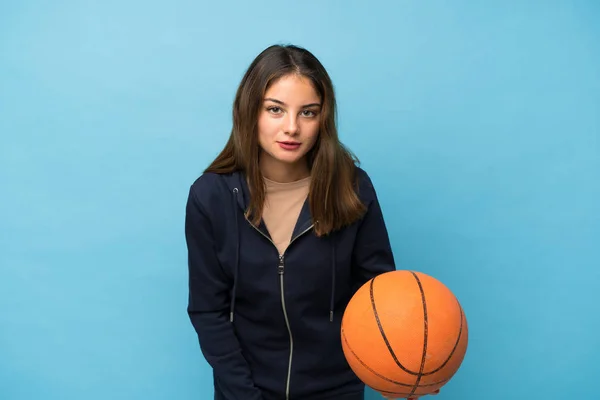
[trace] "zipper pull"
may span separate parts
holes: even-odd
[[[284,273],[284,266],[283,255],[280,255],[279,258],[278,273],[279,275],[283,275]]]

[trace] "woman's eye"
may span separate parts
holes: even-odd
[[[317,114],[313,111],[309,110],[304,110],[303,112],[303,116],[308,117],[313,117]]]
[[[282,110],[278,107],[270,107],[269,106],[268,111],[274,114],[279,114],[281,111]]]

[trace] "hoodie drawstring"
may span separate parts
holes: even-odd
[[[234,277],[233,288],[231,296],[230,315],[230,322],[233,322],[234,316],[235,303],[237,287],[238,280],[239,260],[239,249],[240,245],[239,240],[239,227],[238,216],[236,211],[237,203],[237,199],[238,189],[237,187],[233,189],[234,196],[232,196],[233,200],[233,207],[235,223],[235,241],[236,245],[235,254],[235,262]]]
[[[332,247],[331,245],[332,253],[332,259],[331,263],[332,275],[331,298],[330,299],[330,322],[333,322],[334,308],[335,293],[336,273],[336,249],[334,237],[332,235]]]

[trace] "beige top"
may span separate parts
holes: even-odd
[[[287,183],[280,183],[264,178],[266,183],[266,199],[263,211],[263,219],[273,241],[278,249],[280,254],[283,254],[289,244],[295,226],[304,203],[308,195],[310,183],[310,177],[296,181]]]

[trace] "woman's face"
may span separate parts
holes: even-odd
[[[321,100],[308,78],[292,74],[280,78],[272,84],[266,92],[258,119],[258,140],[262,151],[260,163],[262,168],[270,171],[281,170],[289,171],[290,167],[306,169],[307,165],[305,158],[316,142],[318,137],[320,120]]]

